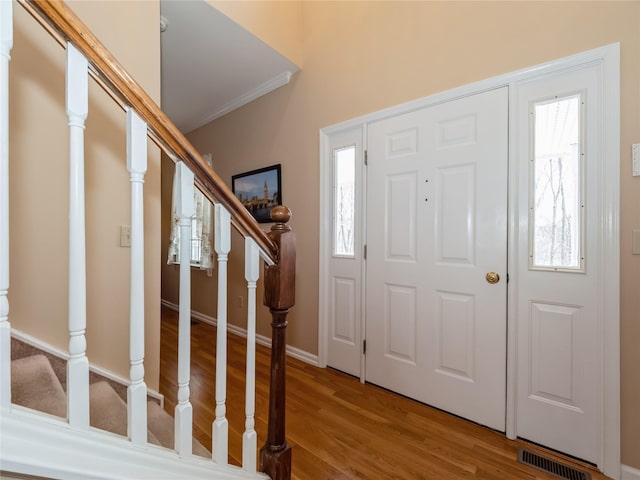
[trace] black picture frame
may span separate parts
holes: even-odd
[[[282,205],[281,170],[281,164],[274,165],[250,171],[232,176],[232,190],[234,194],[258,222],[263,223],[272,222],[270,215],[271,209],[278,205]]]

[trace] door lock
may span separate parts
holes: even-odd
[[[485,277],[488,283],[493,284],[495,284],[499,282],[500,278],[499,274],[495,272],[488,272]]]

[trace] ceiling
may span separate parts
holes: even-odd
[[[291,76],[299,68],[283,56],[203,0],[161,0],[160,4],[162,21],[167,27],[161,34],[161,100],[163,110],[183,133],[187,133],[289,82]]]

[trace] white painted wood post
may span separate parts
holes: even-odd
[[[72,427],[85,430],[89,428],[89,375],[88,360],[86,356],[86,269],[85,224],[84,157],[84,125],[88,112],[88,63],[82,54],[68,42],[67,47],[66,111],[69,119],[70,143],[69,255],[69,359],[67,363],[67,411],[69,423]]]
[[[11,353],[8,292],[9,288],[9,262],[10,258],[9,249],[9,67],[10,53],[13,43],[12,0],[1,0],[0,5],[0,408],[9,408],[11,404]]]
[[[252,473],[256,471],[257,453],[257,433],[255,429],[255,368],[256,346],[256,284],[259,277],[259,248],[253,239],[246,237],[245,242],[245,277],[248,287],[247,305],[248,309],[247,320],[247,339],[245,412],[246,416],[245,429],[243,436],[243,448],[242,465],[244,470]]]
[[[180,161],[175,168],[175,173],[178,177],[178,198],[176,203],[177,213],[180,218],[180,243],[179,247],[180,257],[179,321],[178,344],[178,403],[175,408],[175,450],[182,456],[190,456],[192,452],[192,406],[190,402],[190,325],[191,315],[190,286],[191,226],[194,213],[194,174]]]
[[[215,224],[214,228],[215,240],[215,248],[218,260],[218,297],[217,320],[216,367],[216,387],[215,394],[216,404],[215,413],[216,417],[212,426],[213,458],[219,465],[226,465],[228,461],[228,421],[226,417],[226,380],[227,358],[227,268],[228,254],[230,250],[230,214],[221,204],[215,204]]]
[[[127,390],[127,416],[128,436],[134,444],[145,444],[147,440],[147,389],[144,380],[144,349],[145,345],[144,328],[145,319],[144,300],[144,221],[143,188],[144,178],[147,168],[147,125],[130,107],[127,111],[127,168],[130,174],[131,188],[131,239],[130,264],[131,268],[130,289],[130,384]]]

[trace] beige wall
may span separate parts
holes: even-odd
[[[318,132],[320,128],[380,109],[451,88],[615,42],[621,42],[622,95],[621,102],[621,264],[622,462],[640,469],[640,378],[637,374],[640,352],[637,345],[640,340],[640,256],[630,255],[631,229],[640,228],[640,179],[630,176],[630,145],[640,141],[640,2],[321,2],[309,1],[302,4],[304,68],[289,84],[190,134],[189,138],[201,152],[212,152],[216,168],[227,182],[236,173],[276,163],[283,163],[283,200],[293,211],[292,225],[298,234],[297,303],[289,318],[288,343],[312,353],[317,351],[319,196]]]
[[[68,349],[68,174],[68,130],[65,112],[65,51],[15,2],[15,41],[12,53],[10,80],[11,135],[10,142],[11,287],[9,293],[12,326],[64,350]],[[86,125],[85,155],[87,246],[87,347],[90,361],[125,377],[129,376],[129,267],[130,249],[119,247],[119,225],[130,225],[130,185],[126,168],[125,113],[90,79],[89,114]],[[158,103],[160,96],[159,2],[90,2],[76,1],[69,4]],[[159,376],[159,312],[160,268],[158,264],[160,241],[160,157],[157,148],[151,145],[145,182],[146,382],[152,388],[157,389]]]
[[[218,0],[206,0],[210,4],[294,63],[299,67],[303,67],[303,48],[302,1],[298,0],[276,1],[262,1],[246,0],[242,1]]]

